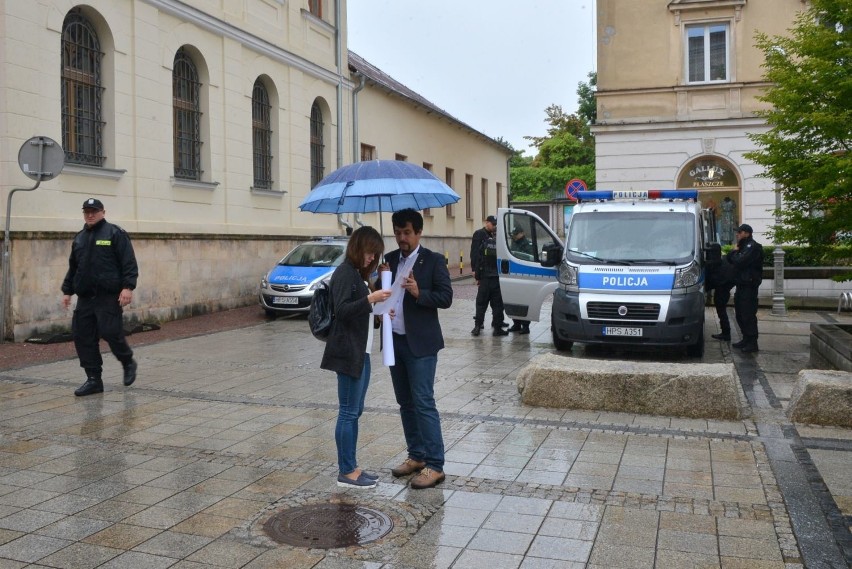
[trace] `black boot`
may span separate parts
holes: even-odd
[[[530,333],[530,326],[528,322],[524,322],[526,323],[522,324],[521,329],[518,333],[521,335],[525,335]]]
[[[732,347],[737,348],[741,348],[745,345],[747,344],[747,340],[744,337],[743,339],[737,342],[732,343]]]
[[[712,338],[718,340],[723,341],[730,342],[731,339],[730,332],[725,332],[723,331],[722,333],[716,334],[711,335]]]
[[[495,327],[493,332],[493,336],[507,336],[509,335],[509,331],[501,327]]]
[[[742,353],[751,353],[758,352],[759,348],[756,339],[751,339],[740,348]]]
[[[474,328],[471,331],[471,335],[474,336],[479,336],[482,329],[482,325],[475,324]]]
[[[510,332],[517,332],[521,331],[523,327],[522,326],[519,322],[515,322],[508,330]]]
[[[100,375],[91,374],[87,378],[86,382],[74,391],[75,396],[86,396],[92,394],[102,393],[104,390],[102,380]]]
[[[124,386],[129,386],[133,384],[136,379],[136,375],[138,364],[133,358],[128,364],[124,365],[123,382]]]

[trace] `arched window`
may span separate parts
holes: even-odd
[[[273,160],[272,151],[271,107],[269,94],[263,82],[259,78],[254,84],[252,96],[252,130],[253,152],[253,187],[260,189],[272,189],[272,164]]]
[[[201,180],[201,126],[200,93],[201,87],[197,67],[182,47],[177,53],[174,60],[173,75],[174,150],[174,172],[175,178]]]
[[[102,166],[105,159],[103,155],[103,123],[101,115],[102,107],[101,64],[102,55],[97,35],[92,24],[76,9],[68,13],[63,23],[62,42],[62,71],[61,94],[62,120],[62,142],[67,163]]]
[[[324,175],[324,169],[323,156],[324,152],[323,133],[324,126],[322,112],[318,103],[314,102],[311,109],[310,130],[311,181],[311,188],[317,185],[322,179]]]

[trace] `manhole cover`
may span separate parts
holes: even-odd
[[[351,504],[319,504],[303,506],[285,510],[271,517],[263,526],[267,535],[276,542],[293,546],[324,549],[341,548],[370,543],[388,534],[394,527],[393,521],[385,514],[377,510]]]

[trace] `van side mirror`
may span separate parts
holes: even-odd
[[[540,264],[544,267],[552,267],[556,266],[561,262],[564,251],[562,246],[556,243],[551,243],[544,246],[542,249],[540,257]]]

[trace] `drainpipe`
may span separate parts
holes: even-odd
[[[353,140],[352,157],[353,163],[358,162],[360,157],[359,148],[359,123],[358,100],[358,93],[365,88],[366,81],[366,77],[356,70],[355,74],[359,80],[359,84],[353,91],[353,105],[352,109],[353,123]],[[360,227],[364,226],[360,213],[356,213],[354,217],[355,223]]]
[[[343,53],[341,37],[341,0],[334,0],[335,8],[335,28],[336,62],[338,81],[336,91],[337,121],[337,168],[342,167],[343,163],[342,147],[343,145],[343,128],[344,124],[343,115]],[[343,220],[342,214],[337,214],[337,221],[340,226],[344,227],[347,235],[351,235],[353,230],[351,225]]]

